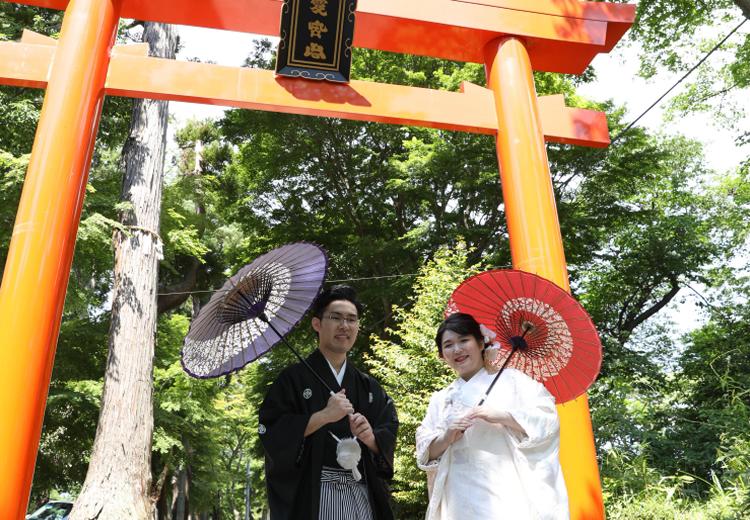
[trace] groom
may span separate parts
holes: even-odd
[[[393,476],[393,460],[398,422],[394,404],[376,380],[358,370],[347,358],[359,332],[359,319],[362,307],[353,288],[346,286],[334,286],[320,294],[313,306],[312,326],[318,337],[318,347],[306,360],[333,391],[333,395],[301,362],[284,369],[269,390],[260,409],[259,432],[265,452],[266,483],[272,520],[393,520],[387,481]],[[338,440],[355,436],[363,453],[355,471],[341,467],[337,458]]]

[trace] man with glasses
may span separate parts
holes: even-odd
[[[272,520],[393,520],[387,483],[393,474],[393,460],[398,422],[394,404],[376,380],[358,370],[347,358],[359,332],[359,317],[363,308],[352,287],[337,285],[322,292],[313,306],[312,326],[318,337],[318,347],[306,360],[334,392],[330,392],[301,362],[285,369],[270,388],[261,407],[259,417],[259,432],[265,452],[266,482]],[[355,458],[360,449],[361,453],[358,463]]]

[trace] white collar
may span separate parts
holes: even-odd
[[[454,380],[453,384],[455,384],[457,388],[461,388],[463,386],[472,382],[476,384],[477,381],[481,381],[485,376],[489,375],[483,366],[479,371],[472,376],[469,380],[465,380],[459,376]]]
[[[343,385],[342,384],[347,364],[346,358],[339,371],[337,372],[333,366],[326,357],[326,362],[327,362],[339,386]]]
[[[449,385],[446,399],[449,401],[460,401],[464,406],[469,407],[476,406],[486,391],[491,380],[494,375],[488,374],[484,368],[482,368],[467,381],[460,377],[458,377]]]

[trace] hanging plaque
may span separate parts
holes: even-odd
[[[349,82],[356,4],[356,0],[283,0],[280,35],[281,39],[277,56],[276,73],[280,75],[338,82]]]

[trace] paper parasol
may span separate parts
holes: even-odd
[[[318,294],[325,278],[328,263],[325,251],[315,244],[299,242],[282,246],[263,255],[241,269],[215,293],[193,321],[184,343],[181,360],[184,370],[193,377],[202,378],[218,377],[238,370],[267,352],[298,324]],[[298,358],[302,359],[297,352],[292,349]]]
[[[498,378],[506,366],[519,370],[543,384],[559,404],[574,399],[585,392],[598,375],[601,363],[601,343],[593,323],[583,307],[568,293],[553,283],[536,275],[516,270],[491,270],[468,278],[455,289],[448,303],[446,316],[459,311],[467,313],[496,333],[501,349],[496,364],[502,365]]]

